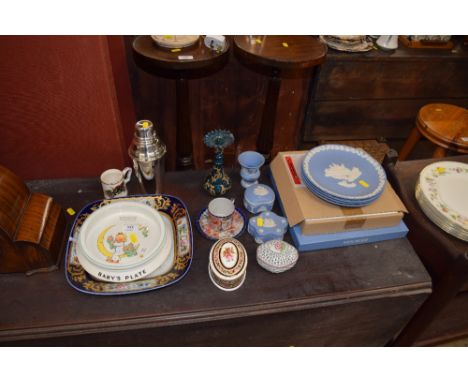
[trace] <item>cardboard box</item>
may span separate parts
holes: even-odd
[[[377,242],[405,237],[409,230],[402,220],[400,223],[395,226],[381,228],[358,230],[327,234],[303,235],[298,225],[290,228],[289,231],[296,247],[299,252],[350,246],[355,245]]]
[[[285,214],[291,227],[299,224],[302,235],[343,232],[347,231],[388,227],[398,225],[402,219],[407,210],[389,183],[388,181],[380,198],[370,205],[359,208],[351,208],[334,205],[327,202],[314,195],[303,183],[301,177],[302,160],[307,151],[293,151],[291,152],[280,152],[270,164],[271,173],[280,201],[283,205]]]

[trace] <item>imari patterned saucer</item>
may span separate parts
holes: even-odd
[[[208,209],[206,208],[201,211],[201,212],[196,222],[196,225],[200,233],[206,238],[210,240],[217,240],[225,238],[234,238],[240,236],[246,228],[246,219],[243,213],[237,207],[233,214],[231,228],[223,230],[219,225],[214,225],[210,224],[208,216]]]
[[[415,194],[417,200],[421,208],[431,221],[448,233],[464,241],[468,241],[468,165],[464,163],[452,161],[440,161],[427,166],[421,171],[416,187]]]
[[[371,203],[379,197],[383,191],[386,181],[385,171],[378,162],[363,150],[344,145],[329,144],[316,147],[310,150],[304,157],[302,168],[302,172],[304,183],[310,191],[328,202],[344,206],[353,207],[363,206]]]

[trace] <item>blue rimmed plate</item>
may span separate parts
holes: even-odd
[[[323,194],[343,200],[348,200],[353,202],[360,201],[368,201],[380,195],[384,188],[386,181],[386,177],[385,172],[380,164],[368,154],[362,150],[344,145],[329,144],[319,146],[310,150],[304,158],[302,168],[305,179],[307,180],[306,184],[310,189],[310,185],[319,190]]]
[[[362,207],[370,204],[377,200],[381,195],[380,193],[371,198],[367,199],[359,200],[351,200],[339,198],[330,195],[325,193],[316,187],[306,179],[303,176],[303,182],[310,191],[316,196],[329,203],[345,207],[355,208],[356,207]]]
[[[148,196],[136,196],[104,200],[98,200],[90,203],[83,208],[77,216],[73,225],[67,245],[65,260],[65,275],[68,282],[72,287],[81,292],[96,295],[118,295],[138,293],[159,289],[173,284],[181,280],[189,270],[193,259],[193,243],[192,228],[189,214],[185,205],[179,198],[169,195],[152,195]],[[168,220],[172,222],[174,239],[174,250],[172,256],[172,266],[167,267],[168,271],[153,277],[123,282],[107,282],[94,279],[87,273],[79,262],[77,255],[77,245],[76,241],[79,235],[80,229],[87,217],[93,212],[107,204],[125,200],[143,203],[156,209]]]

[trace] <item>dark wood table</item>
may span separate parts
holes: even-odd
[[[59,271],[27,277],[21,274],[0,274],[0,341],[5,345],[145,345],[157,346],[176,345],[241,345],[314,346],[337,345],[384,345],[400,331],[431,293],[431,280],[407,238],[345,248],[302,253],[295,268],[282,274],[271,274],[257,264],[255,258],[256,244],[246,231],[239,238],[247,248],[249,260],[245,284],[236,292],[222,292],[212,284],[208,275],[208,252],[213,242],[203,238],[194,228],[194,258],[188,274],[179,282],[169,287],[146,293],[122,296],[96,296],[80,293],[67,284],[62,264]],[[40,191],[53,195],[64,208],[72,207],[77,211],[87,203],[103,196],[98,179],[37,180],[29,183],[32,191]],[[205,172],[186,171],[165,174],[165,192],[180,197],[187,205],[193,222],[200,211],[211,199],[201,188]],[[242,191],[239,174],[236,170],[232,175],[233,187],[227,197],[236,197],[236,203],[241,209]],[[131,191],[138,192],[137,182],[128,184]],[[263,174],[263,183],[270,183]],[[74,219],[68,215],[68,225]]]
[[[414,194],[415,186],[420,171],[427,165],[436,161],[445,160],[453,160],[468,163],[468,155],[439,159],[420,160],[397,162],[396,167],[388,166],[389,177],[407,208],[409,212],[405,220],[410,229],[408,237],[433,279],[433,292],[393,344],[399,346],[418,345],[431,345],[463,337],[468,337],[468,243],[449,235],[429,220],[419,206]]]
[[[282,75],[287,71],[303,72],[322,63],[325,58],[327,50],[326,45],[320,42],[318,38],[310,36],[234,36],[234,53],[247,65],[266,72],[269,77],[268,88],[262,116],[260,131],[257,141],[257,150],[268,159],[273,146],[276,114]]]
[[[201,37],[195,45],[180,49],[168,49],[157,46],[150,36],[138,36],[133,43],[133,55],[136,65],[152,75],[176,79],[176,105],[177,121],[176,140],[178,168],[183,169],[191,168],[193,163],[192,152],[192,134],[190,120],[189,88],[188,79],[199,78],[211,74],[222,68],[227,61],[230,44],[227,39],[224,50],[218,52],[214,51],[205,46]],[[181,58],[191,56],[191,59]]]

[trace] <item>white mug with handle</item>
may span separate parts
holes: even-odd
[[[105,199],[109,199],[117,197],[127,196],[128,192],[126,184],[131,180],[132,169],[129,167],[127,167],[122,170],[115,169],[111,169],[107,170],[102,173],[100,178],[104,194]]]

